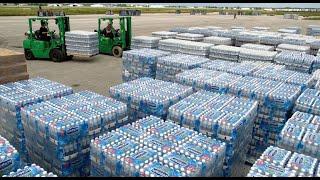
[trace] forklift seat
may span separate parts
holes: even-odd
[[[40,30],[36,30],[34,34],[35,34],[35,39],[37,40],[41,40],[40,34]]]

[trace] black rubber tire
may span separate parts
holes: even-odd
[[[65,57],[62,52],[61,50],[57,49],[53,49],[52,51],[51,49],[50,55],[50,59],[55,62],[60,62],[64,60],[65,58]]]
[[[73,55],[69,55],[68,57],[67,55],[67,60],[72,60],[73,59]]]
[[[122,57],[123,51],[123,49],[119,46],[114,46],[112,50],[113,57],[114,56],[119,58]]]
[[[35,58],[31,50],[29,49],[25,49],[24,52],[26,61],[27,60],[34,60]]]

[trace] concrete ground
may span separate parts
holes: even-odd
[[[55,81],[71,86],[76,90],[90,90],[107,96],[109,87],[122,83],[121,76],[122,63],[121,59],[105,55],[99,55],[89,59],[74,58],[74,60],[60,63],[55,63],[50,61],[38,60],[28,61],[28,71],[31,77],[40,76]],[[180,26],[188,27],[195,26],[221,26],[228,29],[232,26],[242,26],[249,28],[256,26],[263,26],[270,27],[272,31],[276,31],[280,28],[291,26],[300,26],[304,35],[308,25],[313,24],[320,25],[320,21],[302,20],[291,20],[285,19],[281,16],[238,16],[235,21],[232,16],[223,16],[210,14],[204,15],[196,15],[192,16],[185,14],[180,15],[170,14],[145,14],[133,18],[132,22],[134,35],[151,35],[151,32],[157,31],[168,30],[173,27]],[[11,17],[0,17],[0,48],[4,48],[22,53],[22,43],[25,37],[24,34],[28,29],[27,17],[15,16]],[[81,30],[92,31],[97,28],[97,18],[102,15],[79,15],[75,16],[70,16],[71,30]],[[238,176],[243,176],[247,174],[249,170],[249,166],[239,166],[239,172]],[[0,49],[0,58],[6,58],[5,55],[9,55],[8,51]],[[22,54],[19,58],[25,58]],[[39,28],[37,25],[33,28]]]

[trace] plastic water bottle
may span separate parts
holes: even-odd
[[[302,176],[313,176],[316,170],[316,166],[318,163],[316,158],[313,158],[309,156],[303,155],[304,154],[293,153],[286,167],[288,167],[288,168],[296,171],[297,175]]]
[[[156,161],[153,161],[146,165],[142,168],[140,170],[140,176],[143,177],[182,177],[182,175],[180,171],[176,169],[170,167],[162,164]]]
[[[8,174],[13,171],[15,171],[19,168],[21,163],[19,154],[15,148],[4,138],[1,135],[0,138],[0,155],[1,153],[0,160],[1,167],[0,170],[0,174],[3,175]]]
[[[279,147],[269,146],[263,153],[260,157],[260,159],[273,164],[277,166],[279,166],[284,168],[291,155],[291,152],[284,149],[278,148]]]
[[[18,170],[14,172],[11,172],[7,175],[2,176],[4,177],[58,177],[52,173],[49,173],[44,170],[44,169],[39,166],[35,165],[37,164],[33,164],[30,166],[26,166],[22,169],[18,169]]]
[[[123,175],[126,176],[136,177],[139,176],[140,170],[143,167],[147,164],[154,161],[156,158],[157,160],[157,155],[156,151],[150,148],[141,148],[121,158],[121,162],[123,166]]]
[[[200,165],[194,160],[182,154],[176,152],[172,152],[168,154],[166,154],[162,157],[159,157],[159,159],[160,163],[164,164],[172,168],[176,169],[180,171],[182,176],[185,177],[194,177],[201,176],[201,165]]]

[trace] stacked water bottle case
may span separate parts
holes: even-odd
[[[190,55],[182,54],[176,54],[172,55],[163,57],[160,57],[157,62],[156,79],[173,82],[175,81],[175,75],[185,70],[193,69],[198,67],[202,64],[207,62],[210,61],[209,59],[202,57]]]
[[[99,45],[98,35],[96,32],[92,32],[77,30],[73,31],[70,31],[65,33],[66,48],[68,52],[68,54],[73,55],[93,56],[94,55],[99,54],[99,50],[98,43]]]
[[[231,38],[223,37],[213,36],[209,36],[211,37],[205,37],[203,42],[206,43],[217,45],[232,45],[232,41]]]
[[[210,49],[210,56],[209,54],[210,59],[219,59],[224,60],[235,61],[237,62],[239,58],[240,49],[242,49],[239,47],[223,45],[218,45],[216,46],[212,46]]]
[[[23,108],[22,113],[22,122],[24,127],[26,139],[26,146],[31,160],[36,163],[60,176],[87,176],[89,173],[89,150],[90,140],[107,131],[120,125],[127,122],[127,108],[125,104],[110,98],[105,97],[89,91],[82,91],[77,93],[36,104]]]
[[[73,92],[72,88],[43,78],[34,78],[27,80],[21,81],[0,85],[0,129],[1,135],[5,138],[17,149],[21,156],[24,161],[28,161],[27,153],[25,147],[25,142],[24,131],[21,120],[21,108],[25,106],[54,98],[59,97],[70,94]]]
[[[49,172],[49,173],[39,166],[35,164],[30,165],[32,166],[26,166],[22,169],[18,169],[7,174],[2,177],[57,177],[57,175],[56,175],[51,172]]]
[[[202,90],[180,101],[169,108],[169,113],[167,118],[173,120],[178,124],[208,135],[225,142],[226,144],[226,158],[224,164],[224,176],[230,176],[232,171],[237,163],[245,161],[249,143],[250,143],[252,137],[251,135],[254,120],[257,114],[257,102],[243,98],[239,98],[231,95],[224,95]]]
[[[156,49],[158,48],[159,40],[161,40],[161,38],[159,37],[142,36],[141,36],[136,36],[132,38],[131,49],[138,49],[145,48]]]
[[[200,34],[185,33],[181,33],[176,35],[176,39],[179,39],[191,41],[199,41],[197,42],[203,41],[204,37],[204,35]]]
[[[169,55],[171,53],[163,51],[153,49],[143,48],[142,49],[138,49],[127,51],[126,50],[123,54],[122,60],[123,60],[122,78],[124,82],[133,80],[142,77],[146,77],[155,78],[156,76],[156,66],[158,58]]]
[[[18,152],[9,142],[9,141],[1,136],[0,137],[0,176],[2,176],[8,174],[13,171],[15,171],[19,168],[22,163],[20,160],[20,157]]]
[[[177,82],[184,85],[191,86],[195,90],[203,89],[206,90],[214,92],[228,92],[230,84],[234,83],[242,77],[241,75],[232,74],[224,72],[217,71],[206,69],[200,68],[196,68],[194,69],[185,71],[176,75],[176,82]]]
[[[245,76],[244,77],[227,73],[222,73],[218,71],[206,70],[207,69],[195,68],[197,69],[188,70],[176,75],[177,82],[194,87],[194,89],[203,89],[216,92],[229,92],[239,96],[243,96],[259,100],[258,117],[255,121],[255,127],[253,133],[253,139],[249,153],[254,156],[256,156],[268,146],[275,144],[276,136],[281,130],[289,116],[293,108],[294,103],[300,94],[303,87],[303,85],[298,85],[277,81],[255,77]]]
[[[239,52],[239,60],[240,62],[245,61],[256,61],[269,62],[273,62],[274,58],[277,54],[277,52],[273,51],[262,50],[252,49],[244,48],[242,46]]]
[[[272,33],[263,33],[263,35],[261,35],[260,40],[260,44],[271,45],[275,47],[276,46],[282,43],[282,39],[283,39],[281,35],[280,34]]]
[[[239,63],[228,61],[218,60],[214,60],[203,64],[202,63],[201,68],[203,68],[218,71],[227,72],[233,74],[245,76],[247,75],[251,75],[256,71],[264,67],[269,65],[269,63],[259,62],[245,61],[241,63]]]
[[[251,31],[249,32],[241,32],[236,36],[236,40],[235,45],[239,47],[240,46],[246,43],[251,43],[258,44],[260,41],[260,33],[262,32],[256,31],[258,32]]]
[[[285,69],[283,66],[274,65],[270,65],[268,66],[262,67],[262,68],[258,70],[253,73],[253,76],[261,78],[274,80],[277,81],[285,82],[290,84],[294,84],[302,86],[303,88],[307,87],[311,87],[314,83],[314,81],[312,75],[295,71]]]
[[[158,31],[156,32],[152,32],[152,36],[161,38],[162,39],[174,39],[178,33],[177,32],[163,31]]]
[[[277,146],[288,150],[293,151],[300,153],[319,159],[320,157],[320,135],[319,131],[320,123],[320,116],[316,116],[311,114],[306,113],[297,111],[293,115],[287,122],[280,134],[277,142]]]
[[[297,45],[291,44],[287,44],[281,43],[283,44],[279,44],[276,49],[278,52],[289,51],[294,51],[303,53],[310,54],[310,46]]]
[[[306,34],[312,36],[319,36],[320,34],[320,26],[318,25],[308,25]]]
[[[247,43],[240,46],[243,48],[257,50],[270,51],[274,51],[274,46],[267,45],[257,44]]]
[[[159,41],[159,49],[162,50],[171,52],[176,53],[180,53],[194,55],[208,57],[209,55],[209,50],[211,46],[214,46],[212,44],[200,42],[196,42],[184,40],[176,39],[165,39]]]
[[[259,101],[258,117],[255,121],[255,127],[253,133],[253,140],[251,144],[251,148],[249,151],[249,155],[255,156],[265,149],[269,145],[275,144],[275,137],[280,131],[288,117],[289,114],[293,107],[293,103],[301,92],[301,86],[270,80],[255,77],[245,76],[234,83],[230,85],[230,92],[237,95],[251,98],[255,99]]]
[[[91,141],[91,176],[108,176],[145,177],[184,177],[207,176],[221,176],[226,147],[225,143],[208,137],[187,128],[180,127],[169,120],[165,121],[155,116],[149,116],[133,123],[122,127],[96,138]]]
[[[111,87],[109,91],[111,97],[126,103],[128,107],[128,111],[130,120],[136,120],[144,117],[148,115],[153,115],[165,119],[167,115],[168,108],[180,100],[193,93],[193,91],[191,87],[184,86],[180,84],[147,78],[141,78],[132,81]]]
[[[295,105],[294,110],[297,111],[305,112],[317,115],[320,115],[320,91],[315,89],[306,89],[299,97],[296,102]]]
[[[319,67],[314,66],[318,64],[316,61],[317,61],[317,58],[315,56],[297,52],[282,52],[278,54],[277,54],[275,58],[275,61],[276,63],[285,65],[287,69],[289,69],[307,73],[310,73]]]
[[[269,146],[251,168],[249,173],[246,177],[313,177],[318,176],[319,168],[318,164],[318,160],[315,158],[294,152],[288,151],[287,150],[272,146]]]

